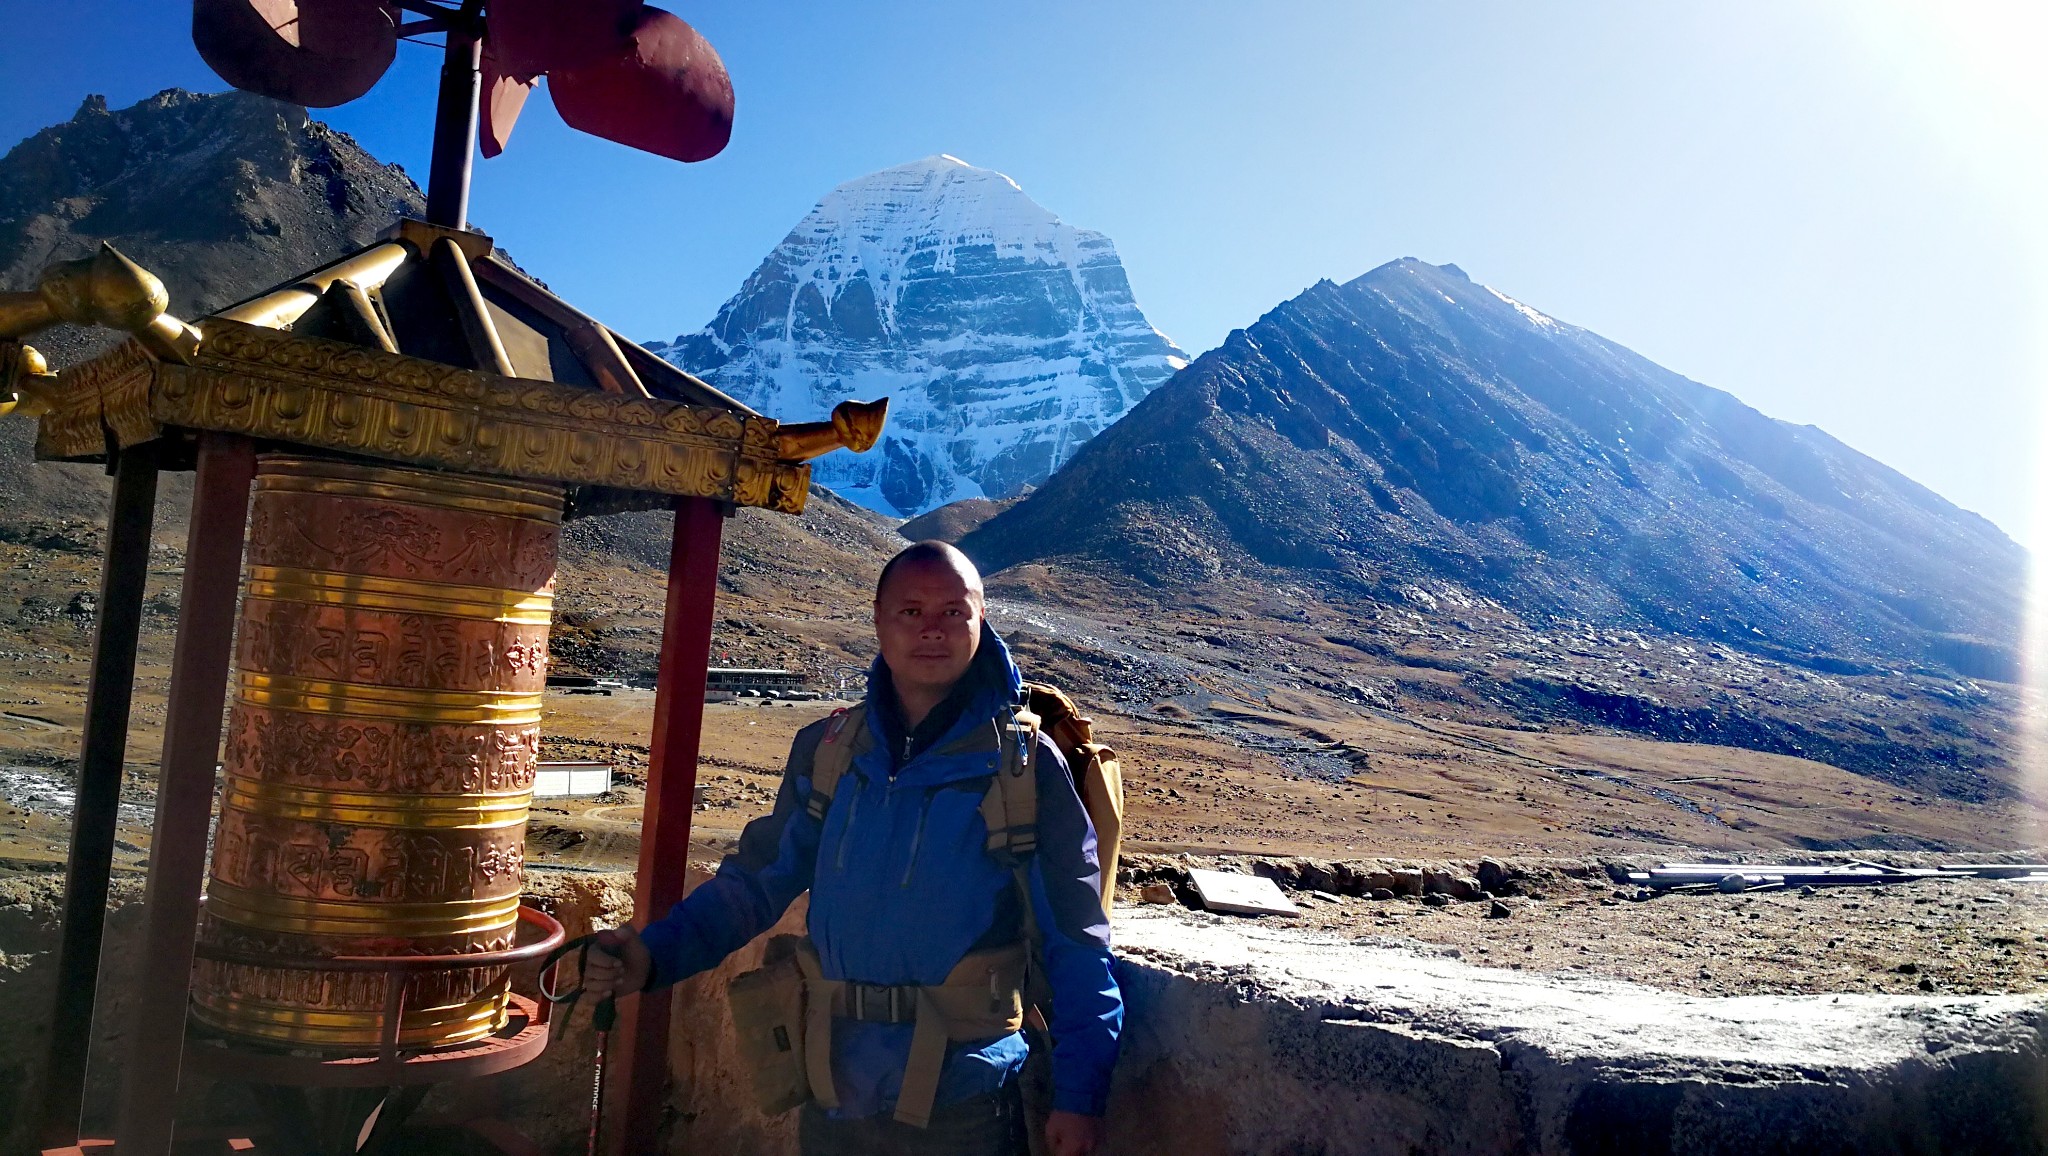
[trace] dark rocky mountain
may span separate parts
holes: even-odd
[[[966,498],[944,505],[903,523],[899,529],[902,536],[911,541],[937,540],[955,542],[1000,513],[1020,502],[1025,494],[1017,497],[999,501],[982,498]]]
[[[1238,332],[1155,391],[1026,500],[969,534],[961,544],[989,569],[1054,560],[1106,575],[1126,573],[1175,598],[1192,589],[1283,578],[1347,597],[1393,602],[1444,582],[1540,622],[1549,617],[1705,639],[1824,671],[1927,662],[1970,677],[2014,677],[2025,554],[1993,525],[1816,429],[1783,422],[1470,280],[1458,269],[1404,258],[1342,285],[1322,282]]]
[[[122,110],[109,110],[101,96],[87,97],[71,121],[43,129],[0,157],[0,290],[30,289],[48,264],[88,255],[107,240],[164,280],[176,315],[195,318],[367,243],[402,214],[422,212],[424,197],[403,170],[377,161],[346,135],[310,119],[305,109],[241,92],[206,95],[170,89]],[[51,517],[96,518],[104,514],[104,489],[92,468],[31,464],[32,422],[0,420],[0,523]],[[116,341],[119,335],[60,327],[30,339],[58,369]]]
[[[174,314],[197,316],[371,240],[400,215],[421,213],[424,197],[402,169],[377,161],[346,135],[310,118],[305,109],[241,92],[204,95],[172,89],[115,112],[98,95],[87,98],[71,121],[39,131],[0,158],[0,286],[29,287],[49,263],[90,254],[105,239],[166,280]]]

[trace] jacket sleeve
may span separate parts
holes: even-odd
[[[1038,851],[1030,861],[1031,902],[1043,940],[1044,964],[1052,993],[1053,1109],[1097,1116],[1104,1112],[1123,1021],[1123,1000],[1111,970],[1110,925],[1101,905],[1096,836],[1058,751],[1050,742],[1042,741],[1038,759],[1039,777]]]
[[[713,967],[774,924],[812,882],[820,824],[806,813],[812,759],[825,726],[823,722],[804,729],[795,739],[772,813],[747,824],[735,852],[725,858],[715,876],[689,893],[661,919],[646,926],[640,933],[653,961],[648,988],[666,986]]]

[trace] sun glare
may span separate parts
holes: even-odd
[[[2028,513],[2019,537],[2035,555],[2029,573],[2024,634],[2020,640],[2026,694],[2018,747],[2025,802],[2015,816],[2015,843],[2038,846],[2048,842],[2048,572],[2040,554],[2048,545],[2048,214],[2041,210],[2048,201],[2048,71],[2040,63],[2048,51],[2048,6],[2023,0],[1979,0],[1940,4],[1855,0],[1835,7],[1843,26],[1864,49],[1941,156],[1976,186],[1988,210],[2006,216],[2032,273],[2027,313],[2033,320],[2024,392],[2031,398],[2032,453]]]

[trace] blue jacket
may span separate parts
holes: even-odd
[[[898,766],[899,728],[884,705],[894,700],[886,667],[878,657],[869,674],[867,733],[874,738],[841,779],[822,823],[806,814],[812,759],[827,722],[807,727],[797,735],[773,813],[750,824],[717,874],[641,933],[655,963],[651,986],[665,986],[714,966],[775,923],[798,896],[810,890],[809,930],[827,978],[878,984],[937,984],[970,952],[1014,943],[1023,933],[1015,876],[987,853],[979,806],[999,760],[995,720],[1004,708],[1021,700],[1021,678],[1000,638],[984,623],[979,652],[962,689],[969,697],[948,729]],[[1109,927],[1100,905],[1095,834],[1054,743],[1040,737],[1038,850],[1027,867],[1030,898],[1044,942],[1043,963],[1052,994],[1054,1109],[1102,1115],[1122,1022],[1122,998],[1110,970]],[[842,1019],[835,1023],[833,1069],[842,1117],[857,1118],[894,1111],[913,1027]],[[943,1104],[994,1091],[1015,1075],[1029,1051],[1020,1034],[950,1045],[936,1100]]]

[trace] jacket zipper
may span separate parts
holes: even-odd
[[[924,792],[909,851],[909,859],[899,887],[906,888],[911,884],[932,797],[932,792],[928,790]]]
[[[847,853],[865,783],[856,777],[855,781],[856,789],[849,804],[847,820],[842,830],[835,861],[835,870],[843,873],[846,868]]]

